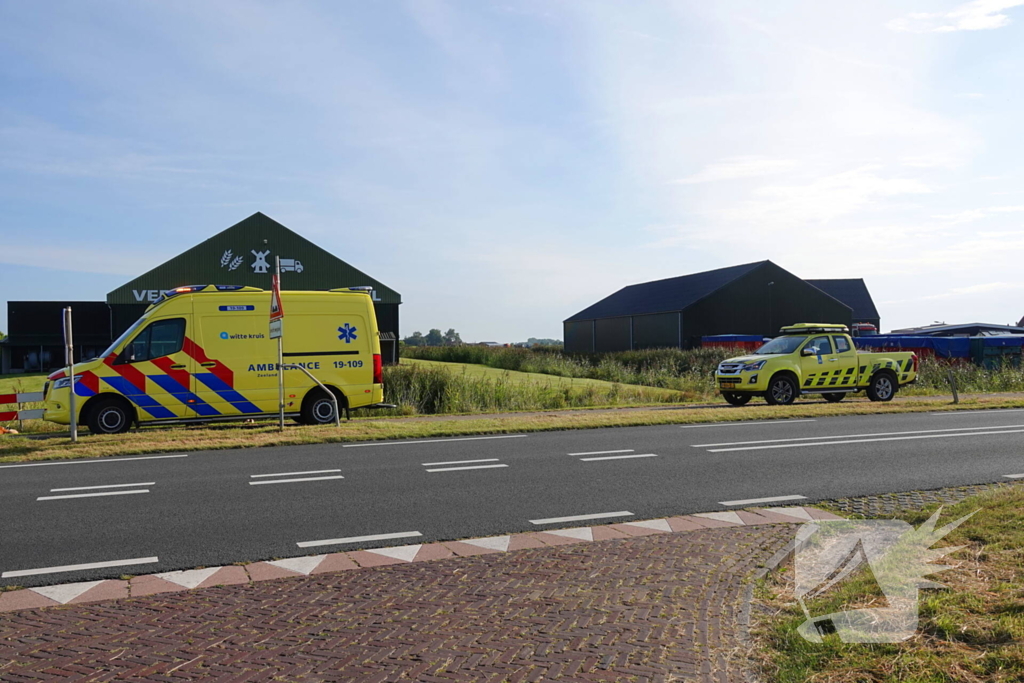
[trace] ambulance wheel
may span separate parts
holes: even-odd
[[[765,397],[768,404],[773,405],[789,405],[793,403],[797,396],[798,392],[796,384],[790,376],[783,374],[773,376],[770,381]]]
[[[723,398],[730,404],[734,406],[745,406],[751,399],[751,394],[729,392],[729,393],[722,393]]]
[[[91,434],[120,434],[128,431],[134,418],[133,412],[129,404],[122,399],[111,397],[100,399],[97,403],[90,405],[86,422]]]
[[[837,403],[841,401],[845,398],[845,393],[838,392],[836,393],[826,393],[822,395],[825,400],[832,403]]]
[[[321,388],[316,387],[306,395],[301,408],[301,423],[308,425],[316,425],[331,424],[335,422],[334,405],[330,397]],[[340,410],[344,411],[346,404],[344,395],[334,390],[335,396]]]
[[[879,401],[883,402],[892,400],[897,390],[897,384],[895,376],[888,372],[878,372],[871,380],[867,390],[867,396],[872,401]]]

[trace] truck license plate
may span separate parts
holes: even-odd
[[[738,380],[722,380],[720,383],[720,387],[729,389],[734,388],[738,385]]]

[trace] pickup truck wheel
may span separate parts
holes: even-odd
[[[730,404],[734,406],[745,406],[751,399],[751,394],[735,393],[730,392],[722,394],[723,398]]]
[[[773,405],[789,405],[793,403],[797,396],[797,388],[795,383],[792,378],[786,375],[779,375],[771,378],[765,397],[768,404]]]
[[[880,372],[872,378],[867,389],[868,398],[872,401],[891,401],[895,394],[897,389],[897,384],[894,376],[886,372]]]
[[[832,403],[837,403],[841,401],[845,398],[845,393],[826,393],[822,395],[825,400]]]

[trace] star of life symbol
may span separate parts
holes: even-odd
[[[894,643],[910,639],[919,628],[918,593],[920,588],[942,586],[923,577],[952,568],[946,565],[936,565],[931,562],[963,548],[962,546],[931,549],[933,545],[976,513],[976,511],[935,530],[942,508],[916,529],[903,520],[833,520],[804,523],[798,532],[795,565],[796,597],[807,618],[798,630],[803,639],[820,644],[823,635],[837,634],[843,643]],[[820,594],[866,564],[886,599],[887,606],[849,610],[812,618],[804,600]]]
[[[346,344],[350,343],[357,338],[357,333],[358,328],[347,323],[345,323],[343,327],[339,327],[338,330],[339,334],[338,339],[346,341]]]

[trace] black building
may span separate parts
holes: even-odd
[[[879,314],[863,279],[809,279],[807,282],[847,305],[853,310],[853,323],[866,323],[873,324],[879,331],[881,330]]]
[[[775,336],[781,326],[803,322],[824,322],[850,325],[855,321],[852,307],[769,261],[761,261],[732,267],[628,286],[594,304],[564,321],[565,349],[572,352],[609,351],[666,347],[691,348],[700,345],[702,335],[747,334]]]
[[[148,306],[165,290],[191,284],[238,284],[270,289],[275,257],[282,257],[282,288],[286,290],[322,290],[358,286],[371,286],[381,340],[381,349],[385,364],[397,362],[400,294],[336,257],[262,213],[257,213],[110,292],[104,302],[8,302],[8,336],[0,345],[0,374],[56,369],[64,364],[62,309],[71,305],[74,316],[76,359],[95,357],[143,314]]]

